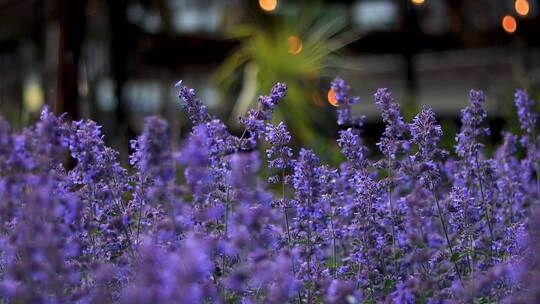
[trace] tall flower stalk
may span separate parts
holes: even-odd
[[[484,176],[488,172],[485,170],[486,162],[480,159],[481,150],[483,146],[479,141],[482,136],[488,136],[490,133],[490,129],[482,126],[487,117],[487,111],[482,107],[485,100],[484,92],[480,91],[471,90],[469,94],[469,106],[461,111],[461,120],[462,124],[461,131],[456,136],[456,152],[462,159],[461,165],[462,169],[462,176],[464,183],[471,187],[471,183],[477,182],[485,218],[489,233],[490,244],[489,248],[490,256],[493,256],[493,247],[495,238],[493,226],[491,206],[486,199],[486,193],[484,187]]]
[[[538,154],[538,139],[536,135],[536,125],[538,114],[534,112],[535,101],[529,98],[527,91],[523,90],[517,90],[515,94],[515,104],[518,110],[518,116],[521,128],[525,133],[521,140],[522,145],[527,148],[528,153],[527,158],[528,162],[531,163],[535,170],[536,175],[537,193],[540,202],[540,176]]]
[[[437,191],[437,185],[440,180],[440,170],[439,159],[447,153],[437,147],[442,135],[442,131],[441,126],[437,124],[434,111],[428,107],[424,107],[414,119],[409,129],[412,137],[411,142],[418,145],[419,151],[412,157],[419,167],[417,172],[420,176],[420,183],[427,187],[432,194],[435,201],[438,215],[443,231],[445,237],[451,260],[455,258],[456,253],[453,247],[449,234],[447,226],[447,220],[442,210]],[[461,274],[458,267],[456,261],[452,261],[456,274],[462,282]]]
[[[400,113],[400,108],[399,103],[395,102],[389,90],[385,89],[378,89],[375,95],[375,102],[382,115],[383,122],[386,124],[385,130],[381,139],[377,144],[379,149],[386,158],[379,164],[387,170],[387,178],[386,183],[388,204],[390,209],[390,219],[392,234],[392,254],[397,274],[399,271],[396,257],[397,253],[396,242],[396,212],[392,197],[393,193],[392,185],[395,178],[394,173],[399,167],[398,154],[408,149],[408,142],[404,140],[403,135],[407,128]]]
[[[287,244],[290,249],[292,249],[292,239],[290,229],[288,210],[290,208],[289,203],[285,196],[285,187],[290,179],[290,175],[287,174],[287,169],[291,168],[292,155],[293,157],[292,149],[287,145],[291,142],[291,137],[284,123],[280,122],[277,126],[270,124],[267,125],[265,139],[271,146],[271,147],[265,151],[269,160],[268,167],[278,170],[279,174],[269,177],[268,182],[272,184],[280,183],[281,187],[281,198],[276,201],[276,205],[282,210],[284,218],[284,223],[286,230]]]

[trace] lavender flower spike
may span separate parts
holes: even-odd
[[[518,117],[522,128],[526,133],[521,140],[522,145],[527,148],[527,157],[526,161],[528,164],[533,166],[536,172],[537,186],[537,194],[540,198],[540,173],[539,164],[538,139],[536,136],[536,124],[538,115],[533,110],[535,101],[529,98],[527,91],[523,90],[517,90],[515,94],[515,103],[518,110]]]
[[[386,125],[386,127],[380,142],[377,145],[382,153],[386,156],[392,159],[395,159],[397,154],[402,148],[406,148],[405,142],[401,140],[407,127],[400,113],[400,107],[398,103],[394,101],[390,91],[385,88],[379,88],[374,95],[376,104],[382,116],[383,121]]]
[[[272,88],[269,95],[258,97],[258,109],[249,109],[246,115],[239,118],[240,124],[245,125],[246,131],[249,131],[249,138],[246,143],[241,143],[242,148],[254,148],[257,139],[262,137],[266,128],[265,122],[270,120],[274,109],[280,100],[284,98],[287,90],[287,87],[285,83],[276,83]]]
[[[180,79],[175,86],[179,88],[179,98],[185,102],[181,104],[183,109],[187,112],[193,124],[195,125],[203,123],[210,121],[210,116],[207,112],[205,107],[201,100],[196,97],[195,90],[192,88],[187,88],[183,83]]]
[[[461,110],[461,121],[462,125],[460,133],[456,135],[456,140],[457,144],[455,148],[456,153],[461,157],[472,159],[479,151],[483,145],[477,141],[483,136],[488,136],[490,133],[489,128],[481,127],[487,117],[487,112],[483,107],[485,100],[485,94],[481,91],[471,90],[469,96],[470,105],[464,109]]]
[[[528,94],[526,90],[516,90],[515,95],[515,103],[518,110],[518,116],[521,126],[521,128],[529,134],[531,134],[534,132],[537,120],[538,115],[533,111],[534,104],[534,100],[530,99]]]
[[[414,119],[412,124],[410,124],[410,131],[412,138],[412,143],[418,145],[419,151],[412,157],[417,166],[421,184],[431,184],[439,180],[439,165],[437,161],[440,157],[444,156],[445,152],[437,147],[442,135],[442,127],[436,122],[435,114],[430,107],[424,106],[421,111]]]

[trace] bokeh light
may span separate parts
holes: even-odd
[[[502,20],[502,25],[504,30],[508,33],[513,33],[516,31],[517,27],[517,23],[514,17],[509,15],[506,15]]]
[[[415,5],[421,5],[425,3],[425,0],[411,0],[411,3]]]
[[[44,92],[43,88],[39,82],[35,78],[31,77],[25,82],[22,93],[24,108],[25,106],[26,111],[31,112],[38,112],[42,107],[44,103]]]
[[[303,45],[301,40],[299,37],[292,35],[293,36],[289,36],[287,40],[288,42],[288,52],[291,54],[295,55],[299,54],[302,50],[303,49]]]
[[[336,97],[336,92],[334,90],[330,89],[327,95],[328,101],[332,106],[337,107],[339,106]]]
[[[529,12],[529,4],[527,0],[516,0],[515,3],[515,9],[518,14],[522,16],[526,16]]]
[[[277,0],[259,0],[259,4],[262,10],[270,12],[275,10],[277,6]]]

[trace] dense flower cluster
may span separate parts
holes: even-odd
[[[523,132],[521,143],[526,152],[521,159],[517,153],[518,135],[503,133],[504,140],[493,155],[486,154],[482,140],[489,135],[483,92],[471,90],[469,106],[462,110],[461,129],[456,138],[455,158],[438,146],[443,131],[430,107],[426,107],[409,123],[400,115],[400,107],[387,89],[378,89],[374,97],[386,127],[377,146],[383,157],[371,156],[362,139],[362,117],[352,116],[351,106],[360,100],[349,96],[350,87],[338,77],[332,84],[338,107],[338,124],[342,126],[337,143],[346,159],[336,168],[323,163],[312,150],[302,148],[297,154],[290,146],[291,136],[284,123],[270,124],[272,111],[286,93],[286,85],[279,83],[240,119],[246,129],[240,138],[229,132],[223,123],[209,114],[193,90],[178,82],[181,104],[194,124],[190,136],[180,148],[173,147],[166,121],[156,117],[146,118],[143,133],[131,143],[130,170],[119,165],[117,152],[105,145],[99,126],[89,120],[69,121],[44,109],[38,123],[16,134],[0,117],[0,302],[5,303],[451,303],[536,303],[540,301],[538,153],[535,105],[525,91],[517,91],[515,100]],[[261,166],[267,166],[268,180],[262,179]],[[256,146],[267,146],[264,154]]]

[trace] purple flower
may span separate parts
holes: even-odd
[[[461,130],[456,136],[456,140],[457,144],[455,148],[456,153],[461,157],[468,159],[474,158],[483,146],[479,141],[482,136],[488,136],[490,133],[489,129],[482,126],[487,117],[487,111],[482,107],[485,100],[484,92],[472,90],[470,92],[469,106],[461,110],[461,121],[462,125]]]
[[[211,283],[214,267],[209,255],[210,249],[210,244],[204,240],[200,240],[190,235],[184,241],[178,252],[168,252],[146,241],[140,249],[137,265],[133,265],[136,270],[136,274],[124,291],[121,303],[171,303],[175,302],[188,303],[198,303],[217,300],[217,290]]]
[[[412,136],[412,142],[419,145],[420,155],[422,155],[424,159],[429,159],[431,155],[435,154],[437,151],[437,145],[439,142],[442,135],[442,131],[441,126],[437,124],[434,113],[431,108],[424,106],[420,114],[415,117],[410,127],[410,131]]]
[[[134,151],[130,157],[130,163],[134,166],[137,171],[134,177],[135,185],[132,193],[132,197],[127,208],[123,208],[120,218],[121,224],[129,230],[135,230],[133,237],[138,243],[142,230],[143,232],[155,225],[155,222],[160,220],[159,216],[165,209],[174,214],[172,206],[174,202],[174,193],[176,189],[172,183],[174,177],[173,158],[170,137],[168,133],[168,124],[162,119],[155,117],[150,117],[145,120],[145,126],[142,135],[136,140],[131,140],[131,146]],[[166,229],[160,229],[165,233]]]
[[[534,110],[535,101],[529,98],[527,91],[523,90],[517,90],[515,94],[515,103],[518,110],[518,117],[521,125],[521,129],[526,132],[521,139],[521,143],[527,150],[527,157],[524,161],[526,166],[523,167],[524,171],[529,171],[531,167],[536,171],[537,179],[537,192],[540,192],[540,173],[538,168],[538,164],[540,156],[538,144],[538,138],[536,138],[536,131],[537,115]]]
[[[425,106],[409,125],[403,121],[399,106],[387,89],[379,89],[374,96],[386,127],[378,146],[382,155],[370,155],[362,140],[361,118],[353,116],[349,107],[358,101],[343,80],[336,78],[332,84],[338,105],[340,131],[337,143],[346,159],[334,167],[324,163],[313,151],[302,148],[294,159],[291,136],[284,123],[269,124],[272,113],[285,94],[286,85],[279,83],[242,120],[247,130],[240,138],[230,133],[221,121],[210,116],[192,89],[179,85],[182,103],[194,125],[181,147],[173,147],[166,122],[156,117],[146,118],[143,133],[132,142],[129,171],[120,164],[117,151],[106,145],[99,125],[87,120],[71,122],[44,109],[37,123],[15,132],[0,117],[0,302],[43,303],[283,303],[287,302],[310,303],[440,303],[469,302],[538,303],[540,213],[535,209],[537,193],[533,176],[537,151],[536,140],[532,138],[536,121],[533,104],[524,91],[516,93],[519,119],[525,132],[524,151],[516,147],[518,136],[507,132],[493,155],[484,152],[481,142],[488,133],[483,93],[471,90],[469,106],[462,111],[462,127],[456,138],[456,158],[438,147],[443,132],[432,110]],[[255,145],[263,136],[268,145],[260,152]],[[282,184],[270,186],[259,177],[271,174],[269,181]]]
[[[515,95],[515,104],[518,110],[518,116],[521,126],[522,130],[526,131],[530,136],[536,128],[537,115],[534,110],[535,101],[529,98],[529,96],[526,90],[516,90]]]
[[[288,146],[291,140],[291,136],[283,122],[281,122],[276,126],[271,124],[267,124],[265,140],[272,146],[266,150],[266,154],[269,160],[268,165],[269,168],[274,168],[281,171],[282,176],[278,175],[273,176],[269,179],[272,183],[283,182],[287,182],[281,179],[286,178],[284,170],[288,169],[291,165],[292,155],[293,157],[292,149]]]
[[[301,149],[299,155],[298,160],[294,161],[294,165],[293,186],[295,190],[295,196],[301,205],[311,202],[311,203],[318,198],[320,172],[319,167],[319,161],[316,155],[310,150]]]
[[[155,183],[164,183],[171,179],[173,174],[171,145],[171,141],[168,132],[168,124],[163,120],[157,117],[150,117],[145,119],[145,127],[143,133],[138,139],[131,142],[131,146],[135,151],[130,157],[130,163],[137,166],[140,172],[148,177],[152,178]]]
[[[101,131],[101,127],[92,121],[81,121],[73,122],[70,137],[66,138],[71,156],[77,161],[76,167],[70,172],[72,180],[75,184],[95,184],[102,180],[110,180],[117,176],[125,176],[127,172],[121,167],[117,161],[118,152],[105,145]]]
[[[280,100],[284,98],[287,90],[286,84],[282,83],[276,83],[272,88],[269,95],[258,97],[258,105],[257,109],[249,109],[246,115],[239,119],[241,124],[245,125],[247,131],[249,131],[249,138],[247,139],[247,143],[243,143],[243,146],[247,145],[253,148],[256,140],[262,137],[266,127],[265,122],[270,120],[274,109]]]
[[[341,148],[342,152],[350,163],[357,167],[361,167],[366,164],[364,162],[367,157],[367,149],[362,143],[358,130],[348,128],[347,130],[343,130],[339,131],[339,138],[337,141],[338,146]]]
[[[208,122],[211,118],[201,100],[196,97],[195,90],[192,88],[188,88],[183,84],[182,79],[175,84],[179,89],[179,98],[182,99],[184,103],[181,104],[182,108],[187,112],[192,123],[195,125]]]
[[[468,191],[466,188],[460,187],[454,187],[450,193],[450,204],[449,208],[451,212],[449,220],[452,231],[466,234],[471,232],[471,226],[480,220],[481,214],[481,206]]]
[[[260,161],[259,154],[255,151],[256,152],[241,153],[237,153],[231,156],[231,170],[230,179],[229,183],[235,188],[242,188],[252,186],[256,186],[256,179],[254,177],[257,173],[259,169],[260,165]]]
[[[354,284],[350,282],[344,282],[336,280],[333,280],[328,288],[326,301],[329,303],[359,303],[362,299],[357,290],[355,290]]]
[[[423,107],[422,111],[415,117],[409,128],[412,136],[411,142],[418,145],[419,151],[411,157],[412,161],[415,165],[415,171],[420,177],[420,183],[431,188],[435,182],[439,180],[440,174],[438,159],[445,155],[445,151],[443,151],[437,147],[442,135],[442,130],[436,121],[435,114],[430,107]]]
[[[337,122],[339,126],[343,126],[348,125],[354,127],[361,127],[363,124],[364,116],[353,116],[351,110],[351,105],[359,103],[360,99],[359,97],[349,97],[350,88],[343,79],[338,76],[333,80],[331,84],[331,88],[335,93],[337,103],[338,107],[337,111],[338,113],[338,120]]]
[[[407,145],[405,141],[402,140],[403,135],[407,127],[402,118],[400,112],[400,108],[399,103],[395,102],[389,90],[385,88],[376,90],[378,91],[374,94],[375,102],[382,115],[383,121],[387,126],[380,141],[377,145],[380,151],[386,156],[393,160],[394,160],[399,152],[407,149]]]
[[[9,242],[3,243],[0,255],[6,258],[7,263],[2,265],[2,280],[0,284],[0,297],[7,300],[18,302],[71,302],[74,298],[63,291],[78,286],[78,269],[74,259],[80,258],[80,250],[81,242],[77,235],[80,217],[80,203],[74,195],[57,190],[56,185],[52,176],[43,175],[27,180],[27,189],[21,197],[17,220],[12,223],[8,236]],[[6,237],[3,232],[0,239]]]
[[[180,163],[186,166],[184,170],[184,176],[192,194],[195,202],[202,203],[207,201],[211,192],[215,177],[212,173],[211,168],[211,154],[207,130],[207,127],[204,123],[199,125],[195,126],[187,143],[182,150],[179,157]]]
[[[516,148],[517,136],[507,132],[503,134],[504,142],[497,150],[495,158],[495,173],[497,177],[496,183],[498,199],[501,203],[500,207],[496,211],[496,215],[499,221],[504,222],[514,222],[523,216],[526,209],[527,201],[530,199],[527,185],[530,178],[528,175],[524,180],[522,177],[523,172],[529,171],[522,166],[521,162],[516,158]]]

